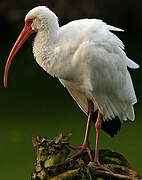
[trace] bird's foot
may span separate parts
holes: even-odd
[[[95,161],[95,169],[100,169],[106,171],[107,171],[112,174],[113,172],[109,169],[100,164],[101,163],[97,161],[96,163]]]
[[[87,144],[86,143],[81,146],[74,146],[70,145],[70,148],[77,151],[77,153],[73,156],[71,157],[74,158],[75,157],[83,152],[87,152],[91,161],[94,159],[92,159],[91,150]]]

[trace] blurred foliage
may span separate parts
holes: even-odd
[[[38,0],[32,1],[26,0],[22,1],[12,0],[0,0],[0,33],[1,37],[0,42],[0,82],[1,86],[0,91],[0,117],[1,121],[0,132],[0,159],[1,163],[0,168],[0,179],[10,180],[10,178],[16,180],[25,180],[29,179],[34,166],[32,162],[34,158],[32,148],[31,137],[35,135],[46,136],[52,137],[61,130],[66,134],[70,131],[73,131],[72,144],[74,145],[78,145],[82,143],[86,124],[86,117],[79,108],[67,92],[65,88],[59,83],[57,79],[54,79],[49,75],[40,67],[37,64],[33,57],[31,45],[33,40],[33,35],[25,44],[21,50],[16,56],[9,73],[8,84],[8,88],[4,90],[3,83],[3,73],[6,60],[13,45],[24,24],[24,15],[32,8],[39,5],[46,5],[58,15],[60,26],[72,20],[80,18],[99,18],[110,24],[125,30],[125,33],[116,33],[122,39],[126,46],[126,51],[129,57],[137,62],[141,65],[142,15],[141,6],[142,8],[142,0],[120,0],[116,1],[112,0],[81,0],[76,1],[74,0]],[[142,141],[141,143],[142,134],[141,129],[142,125],[141,116],[141,94],[142,90],[141,79],[141,69],[137,70],[131,70],[131,72],[138,99],[138,103],[135,107],[136,115],[136,122],[124,122],[120,132],[116,137],[111,138],[102,131],[101,138],[101,147],[120,152],[125,155],[135,169],[140,173],[142,172],[141,163]],[[90,141],[93,148],[94,148],[94,127],[92,127]]]

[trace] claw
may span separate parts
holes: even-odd
[[[83,144],[82,146],[77,146],[77,147],[70,145],[70,148],[74,150],[79,151],[73,156],[72,157],[72,158],[75,157],[83,152],[87,152],[91,161],[93,160],[91,153],[91,151],[87,144]]]
[[[112,174],[113,172],[109,169],[100,164],[100,162],[95,162],[95,169],[100,169],[106,171],[107,171]]]

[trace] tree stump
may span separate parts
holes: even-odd
[[[105,167],[109,168],[112,172],[112,173],[102,170],[96,169],[94,167],[94,162],[90,162],[89,158],[87,153],[84,152],[79,155],[77,155],[72,158],[69,157],[70,151],[71,151],[69,141],[71,134],[67,136],[63,136],[63,135],[60,131],[59,135],[50,140],[46,137],[39,137],[41,136],[33,137],[32,140],[33,146],[35,150],[36,159],[35,168],[32,174],[31,180],[96,180],[99,178],[107,180],[109,179],[114,180],[120,179],[129,180],[137,180],[142,179],[138,173],[134,170],[131,167],[129,163],[125,158],[124,156],[116,152],[114,152],[110,150],[100,150],[99,155],[100,161]],[[94,154],[93,150],[91,154]]]

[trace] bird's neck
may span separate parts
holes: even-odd
[[[54,45],[56,38],[57,40],[57,34],[58,30],[50,31],[52,30],[45,30],[43,31],[39,31],[36,35],[34,42],[34,46],[44,46],[49,47],[47,46],[52,46],[53,43]]]
[[[51,31],[53,32],[48,31],[44,31],[38,32],[35,38],[33,46],[33,53],[36,60],[41,67],[45,70],[50,73],[49,71],[50,67],[52,64],[55,58],[54,57],[54,47],[56,43],[57,35],[57,30],[55,31]]]

